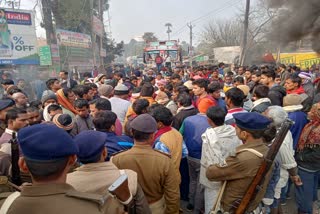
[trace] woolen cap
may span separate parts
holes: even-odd
[[[69,134],[63,130],[59,128],[54,125],[46,124],[38,124],[23,128],[19,131],[17,136],[19,145],[22,151],[23,155],[27,158],[34,160],[46,161],[51,160],[56,160],[70,156],[78,153],[78,148]]]
[[[165,92],[161,91],[157,94],[157,95],[155,99],[156,102],[163,105],[167,103],[168,101],[169,103],[169,99],[168,96]]]
[[[107,138],[107,134],[102,132],[91,130],[85,130],[80,133],[74,137],[75,144],[76,144],[79,150],[78,154],[78,158],[82,161],[89,160],[96,156],[100,154],[105,146],[105,142]]]
[[[57,114],[53,116],[52,121],[57,127],[63,129],[67,131],[72,130],[74,126],[74,122],[72,118],[69,114]]]
[[[114,89],[114,94],[117,95],[122,95],[127,94],[129,93],[129,89],[126,85],[122,84],[118,84]]]
[[[166,80],[162,79],[158,81],[157,80],[157,85],[159,85],[160,84],[165,86],[167,84]]]
[[[57,96],[53,93],[47,93],[43,95],[41,99],[41,103],[43,104],[47,101],[51,99],[54,99],[57,103]]]
[[[0,102],[0,111],[5,109],[7,108],[15,105],[15,101],[11,99],[1,99]]]
[[[147,114],[142,114],[133,119],[132,122],[130,124],[131,128],[138,131],[146,133],[154,133],[156,130],[157,132],[157,123],[156,121],[151,115]]]
[[[112,93],[113,89],[114,88],[110,85],[105,85],[103,84],[99,86],[98,89],[98,93],[103,96],[107,97]]]
[[[233,116],[235,120],[236,125],[240,128],[241,128],[249,130],[261,130],[266,129],[271,122],[268,118],[258,113],[254,112],[245,112],[243,113],[239,113],[233,114]]]
[[[311,74],[307,72],[300,72],[298,75],[300,78],[305,79],[311,80]]]

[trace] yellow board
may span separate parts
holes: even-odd
[[[313,65],[317,65],[320,64],[320,54],[318,54],[314,52],[306,52],[304,53],[281,53],[280,56],[280,62],[287,65],[290,64],[294,64],[298,66],[303,69],[308,68],[309,68]],[[276,54],[273,54],[276,60]]]

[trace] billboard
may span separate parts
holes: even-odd
[[[290,64],[295,64],[301,68],[302,69],[310,68],[311,66],[320,64],[320,54],[318,54],[314,52],[302,52],[300,53],[280,53],[280,61],[281,63],[289,65]],[[273,54],[274,57],[277,58],[277,54]]]
[[[36,47],[37,41],[35,27],[34,18],[34,14],[32,11],[4,9],[0,8],[0,64],[39,64],[39,60],[38,51]]]
[[[92,26],[93,32],[101,37],[102,35],[103,37],[103,30],[104,26],[102,22],[98,17],[94,16],[92,18]]]
[[[91,36],[86,34],[69,31],[65,30],[57,29],[56,32],[57,42],[59,46],[75,47],[82,48],[90,48],[92,47]]]

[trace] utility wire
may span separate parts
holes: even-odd
[[[213,13],[216,13],[213,15],[217,15],[224,11],[226,9],[237,4],[243,0],[229,0],[224,6],[217,8],[216,9],[209,12],[204,15],[193,20],[189,23],[197,24],[195,23],[200,23],[204,19],[208,17]],[[171,36],[177,36],[186,31],[188,29],[184,28],[188,26],[186,25],[182,26],[184,27],[179,28],[179,31],[177,31]]]

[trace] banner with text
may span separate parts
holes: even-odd
[[[104,27],[102,22],[98,17],[94,16],[92,18],[92,28],[93,32],[101,37],[103,34],[103,27]]]
[[[69,31],[65,30],[57,29],[56,32],[57,42],[59,46],[77,47],[84,48],[90,48],[92,47],[91,36],[86,34]]]
[[[36,47],[37,42],[36,33],[34,22],[34,14],[32,11],[20,10],[16,10],[4,9],[0,8],[0,64],[39,64],[39,60],[38,51]]]

